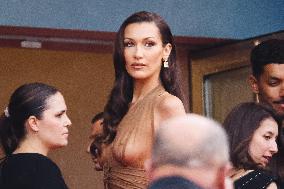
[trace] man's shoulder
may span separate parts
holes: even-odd
[[[160,178],[154,181],[150,184],[149,189],[201,189],[201,188],[191,181],[183,177],[177,176],[168,176],[170,177],[166,177]]]

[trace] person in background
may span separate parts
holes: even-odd
[[[230,167],[229,154],[229,149],[227,136],[221,125],[214,121],[205,117],[195,114],[188,114],[188,115],[172,118],[162,123],[157,132],[154,140],[151,159],[146,164],[146,165],[151,182],[150,183],[149,189],[198,189],[202,188],[207,189],[217,189],[232,188],[232,184],[226,175]]]
[[[233,179],[235,188],[249,189],[268,188],[277,188],[276,183],[276,178],[267,170],[267,166],[273,157],[278,151],[277,143],[280,126],[278,119],[275,115],[273,110],[262,105],[252,102],[242,103],[235,107],[228,115],[225,120],[223,125],[227,133],[230,140],[230,157],[234,168],[231,170],[231,178]]]
[[[121,188],[119,189],[143,188],[147,187],[148,181],[144,167],[145,160],[149,158],[151,153],[151,146],[155,132],[162,121],[168,118],[179,115],[185,115],[185,110],[181,98],[180,86],[177,78],[179,74],[176,61],[176,50],[174,40],[172,34],[168,25],[160,16],[155,13],[143,11],[134,13],[123,22],[117,34],[114,47],[113,61],[115,70],[115,82],[104,110],[104,115],[103,128],[104,133],[102,137],[98,137],[98,141],[104,144],[108,144],[107,148],[110,152],[104,164],[104,171],[106,188],[112,189]]]
[[[250,83],[252,91],[255,93],[257,101],[262,104],[264,104],[273,108],[277,115],[281,117],[282,121],[282,128],[279,134],[280,140],[279,147],[279,151],[273,159],[271,165],[269,165],[272,169],[274,173],[280,176],[280,182],[282,182],[282,187],[284,188],[284,128],[283,117],[284,119],[284,39],[269,39],[262,42],[253,48],[251,52],[251,61],[252,73],[249,78]]]
[[[280,116],[284,116],[284,40],[276,39],[271,39],[262,42],[258,45],[253,48],[251,52],[251,57],[252,75],[250,75],[249,79],[251,86],[252,91],[255,93],[257,101],[263,104],[271,106],[276,112]]]
[[[101,171],[103,170],[103,166],[101,165],[101,161],[98,149],[95,143],[95,138],[101,134],[102,132],[103,113],[104,112],[99,112],[92,118],[91,123],[91,133],[89,137],[90,141],[90,142],[87,148],[87,153],[91,154],[92,159],[95,167],[94,167],[96,171]],[[92,148],[92,153],[91,151]]]
[[[67,108],[63,96],[55,87],[42,83],[29,83],[21,86],[14,91],[11,97],[8,105],[0,119],[0,135],[1,145],[6,155],[0,166],[0,188],[19,189],[27,188],[28,189],[66,189],[67,187],[62,176],[61,172],[56,164],[50,159],[47,156],[50,151],[66,146],[68,143],[68,127],[72,124],[67,115]]]

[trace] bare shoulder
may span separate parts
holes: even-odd
[[[187,114],[185,112],[184,106],[181,100],[177,97],[168,93],[164,94],[156,105],[155,108],[155,114],[154,121],[155,129],[157,129],[161,122],[172,117],[177,116],[183,115]]]
[[[184,106],[181,100],[177,97],[168,93],[167,93],[162,96],[160,101],[159,102],[156,107],[157,112],[163,113],[171,115],[174,115],[185,114],[185,111]]]

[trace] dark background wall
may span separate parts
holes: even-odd
[[[28,0],[24,1],[20,0],[0,0],[1,4],[0,9],[0,25],[27,26],[36,27],[59,28],[88,30],[103,31],[117,31],[120,24],[126,17],[136,11],[145,10],[157,12],[165,18],[171,27],[174,35],[225,38],[243,39],[252,37],[277,31],[284,29],[284,0],[186,0],[97,0]]]

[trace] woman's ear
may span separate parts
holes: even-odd
[[[37,132],[39,131],[38,123],[38,119],[34,116],[30,116],[27,121],[28,125],[28,126],[32,131]]]
[[[168,58],[170,54],[172,49],[172,45],[169,43],[167,43],[164,48],[163,52],[163,56],[164,60],[168,60]]]
[[[259,92],[259,88],[257,80],[253,75],[250,75],[248,79],[249,82],[252,90],[254,92],[252,93],[258,94]]]

